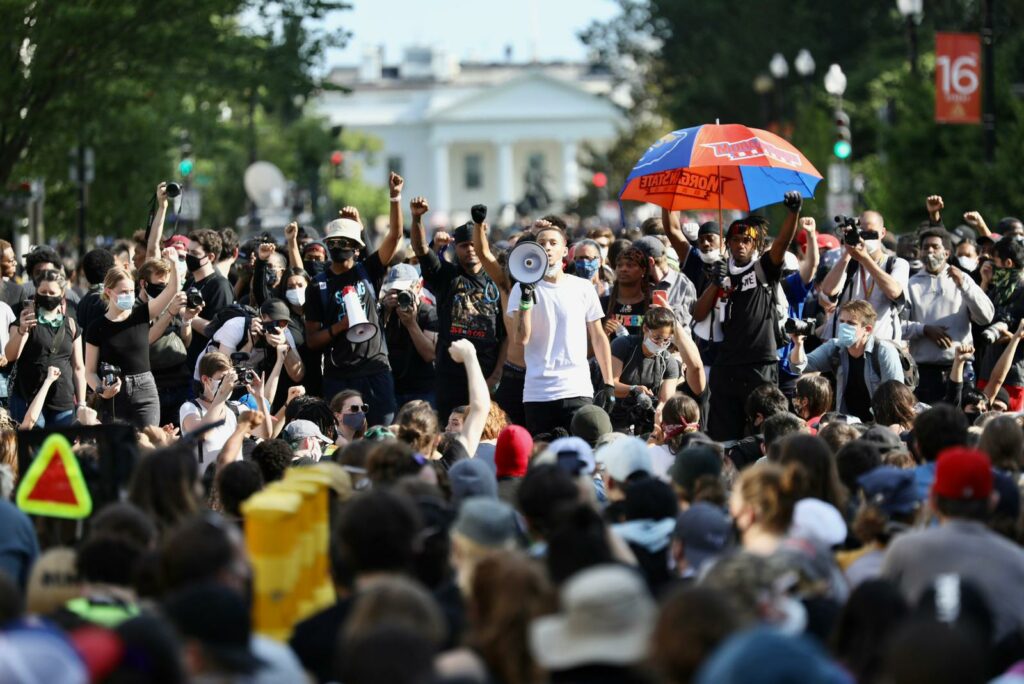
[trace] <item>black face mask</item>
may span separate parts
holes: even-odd
[[[158,284],[148,283],[145,285],[145,289],[150,299],[154,299],[160,296],[160,295],[166,288],[166,284]]]
[[[310,276],[314,277],[325,271],[327,266],[327,262],[322,260],[308,260],[303,262],[304,267],[306,271]]]
[[[340,263],[354,258],[355,254],[355,250],[350,248],[340,247],[333,247],[329,249],[332,262],[336,263]]]
[[[278,275],[275,271],[267,270],[265,274],[265,282],[268,287],[274,287],[277,283],[278,279]]]
[[[48,311],[52,311],[59,307],[63,299],[61,296],[44,295],[37,294],[35,298],[36,305],[40,309]]]
[[[186,266],[189,272],[194,272],[199,270],[203,266],[201,257],[197,257],[191,254],[187,254],[185,260]]]

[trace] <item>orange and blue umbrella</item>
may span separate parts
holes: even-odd
[[[811,198],[822,176],[808,160],[789,142],[770,132],[737,124],[707,124],[670,132],[651,145],[633,168],[620,192],[619,199],[651,203],[672,210],[716,210],[731,209],[749,211],[781,201],[787,191],[798,191],[804,198]]]

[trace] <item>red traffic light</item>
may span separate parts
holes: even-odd
[[[597,188],[602,188],[606,187],[608,180],[607,175],[602,172],[595,172],[592,177],[592,184]]]
[[[340,151],[334,151],[330,157],[330,163],[336,167],[341,165],[344,159],[344,154]]]

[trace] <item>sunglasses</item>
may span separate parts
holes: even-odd
[[[325,243],[328,249],[340,248],[341,249],[352,249],[354,250],[358,248],[358,245],[349,241],[342,239],[337,240],[333,240],[327,241]]]
[[[278,321],[268,322],[264,325],[271,325],[276,327],[279,329],[283,329],[287,328],[289,324],[289,320],[276,320]]]
[[[360,405],[353,405],[348,407],[347,410],[348,413],[357,413],[361,412],[364,413],[368,413],[369,409],[370,408],[368,404],[364,404]],[[344,410],[341,412],[345,412]]]

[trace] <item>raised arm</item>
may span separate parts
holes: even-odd
[[[680,266],[684,263],[691,248],[690,244],[682,230],[677,212],[662,208],[662,221],[663,227],[671,245],[676,252]]]
[[[179,277],[178,270],[180,263],[177,259],[177,251],[171,247],[163,250],[162,254],[164,259],[170,262],[172,268],[172,272],[167,285],[158,297],[151,299],[148,303],[148,312],[150,320],[156,319],[170,304],[177,294],[181,289],[181,281]]]
[[[401,204],[401,191],[404,185],[404,179],[398,174],[391,172],[389,180],[390,194],[390,212],[388,232],[378,248],[378,255],[382,264],[386,266],[390,263],[399,246],[403,235],[404,219]]]
[[[688,329],[676,322],[674,326],[674,342],[685,366],[684,376],[687,385],[694,394],[699,396],[705,389],[707,382],[704,366],[697,347],[692,338]]]
[[[461,339],[450,343],[449,352],[454,361],[464,364],[468,383],[469,397],[469,409],[464,418],[462,430],[457,438],[461,441],[470,457],[476,452],[489,412],[491,403],[488,388],[476,355],[476,349],[469,340]]]
[[[998,359],[990,375],[988,382],[983,391],[989,402],[991,403],[1002,387],[1013,363],[1019,343],[1024,335],[1024,320],[1021,320],[1016,331],[1010,338]]]
[[[964,214],[963,218],[966,223],[977,231],[979,237],[989,237],[992,233],[979,211],[969,211]]]
[[[41,386],[32,399],[28,407],[24,418],[18,429],[26,430],[35,427],[37,421],[43,409],[47,397],[52,386],[59,378],[61,374],[59,368],[52,366],[48,367]]]
[[[286,226],[285,231],[286,249],[290,268],[304,268],[298,243],[298,223],[292,222]]]
[[[944,202],[942,197],[938,195],[931,195],[926,198],[926,207],[928,214],[928,218],[930,226],[943,226],[941,214],[944,207]]]
[[[800,263],[800,273],[802,282],[806,285],[811,283],[817,270],[820,258],[818,242],[816,236],[816,223],[814,217],[802,217],[800,220],[800,228],[805,232],[807,239],[805,253]]]
[[[423,217],[429,210],[428,200],[421,196],[413,199],[410,204],[411,209],[412,221],[410,232],[410,240],[412,248],[417,257],[421,257],[426,254],[429,248],[426,235],[426,231],[423,225]]]
[[[489,227],[487,223],[474,223],[473,234],[473,246],[484,270],[501,291],[507,293],[511,288],[511,282],[503,269],[494,256],[490,249],[488,235]]]
[[[147,259],[157,258],[162,242],[162,234],[167,211],[168,199],[165,182],[161,182],[157,187],[156,194],[156,208],[153,220],[148,232],[146,253]],[[175,262],[177,258],[175,255]]]
[[[783,263],[785,254],[794,238],[800,211],[802,207],[802,196],[796,191],[790,191],[785,194],[783,203],[788,211],[778,236],[772,243],[769,253],[772,262],[778,266]]]

